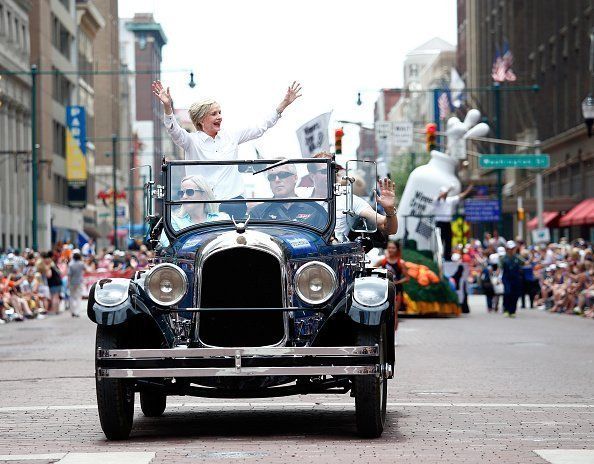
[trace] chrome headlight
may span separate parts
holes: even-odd
[[[106,278],[98,281],[95,286],[94,294],[94,298],[97,303],[102,306],[109,307],[117,306],[122,303],[128,298],[129,280],[121,278]]]
[[[302,266],[296,271],[295,278],[295,289],[298,296],[301,300],[309,304],[320,304],[326,302],[335,293],[337,286],[337,280],[335,272],[327,264],[317,261],[313,261]]]
[[[149,297],[157,304],[163,306],[171,306],[176,304],[183,298],[187,291],[188,283],[186,275],[178,266],[168,263],[164,263],[158,265],[149,271],[145,279],[145,289]]]

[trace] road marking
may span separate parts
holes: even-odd
[[[594,409],[594,404],[576,403],[464,403],[442,402],[388,402],[387,406],[391,408],[413,407],[428,408],[491,408],[495,409],[500,408],[559,409]],[[199,402],[177,403],[168,404],[167,407],[180,409],[189,408],[259,408],[290,407],[294,408],[337,407],[353,407],[355,402],[285,402],[262,401],[258,402]],[[69,410],[97,410],[97,404],[79,405],[53,405],[0,407],[0,413]],[[136,408],[140,407],[137,403]]]
[[[106,452],[104,453],[70,453],[55,464],[149,464],[155,457],[155,452]]]
[[[550,450],[534,450],[535,453],[552,464],[594,464],[594,450],[557,449],[552,449]]]
[[[32,460],[30,461],[37,460],[58,460],[63,458],[68,453],[56,453],[52,454],[38,454],[16,455],[0,455],[0,461],[25,461]]]
[[[103,453],[65,453],[43,454],[11,455],[0,455],[0,461],[21,461],[52,460],[58,460],[55,464],[149,464],[155,457],[155,452],[105,452]]]

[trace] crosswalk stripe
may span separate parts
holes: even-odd
[[[552,449],[548,450],[534,450],[535,453],[547,461],[551,464],[594,464],[594,450],[558,449]]]

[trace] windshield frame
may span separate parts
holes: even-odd
[[[170,160],[163,163],[164,196],[161,200],[163,204],[164,228],[171,241],[192,230],[202,230],[206,228],[216,228],[233,224],[233,219],[227,219],[195,224],[179,230],[174,229],[171,223],[171,215],[172,207],[187,203],[212,203],[208,200],[173,200],[172,195],[172,166],[221,165],[252,165],[255,171],[259,171],[258,167],[264,167],[282,161],[278,159],[269,159],[245,160],[241,159],[220,161],[186,160]],[[249,224],[255,224],[269,226],[282,225],[305,228],[312,231],[328,240],[334,231],[336,211],[334,189],[336,174],[336,165],[333,160],[324,158],[296,158],[287,160],[287,164],[306,164],[313,163],[326,165],[327,173],[327,194],[325,198],[313,197],[305,198],[299,197],[291,198],[289,202],[326,202],[328,206],[328,221],[323,229],[319,229],[309,224],[295,221],[272,221],[253,218],[249,218]],[[244,201],[253,202],[287,203],[287,199],[269,198],[249,198]],[[231,199],[229,200],[217,200],[216,203],[230,203],[238,201]]]

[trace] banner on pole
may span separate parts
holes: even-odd
[[[330,145],[328,131],[329,122],[331,113],[329,112],[320,115],[301,126],[296,132],[300,145],[302,157],[308,158],[317,153],[324,151],[329,152],[330,150]]]
[[[67,106],[66,111],[66,177],[68,185],[67,201],[69,207],[84,208],[87,202],[87,177],[86,154],[86,118],[84,106]]]

